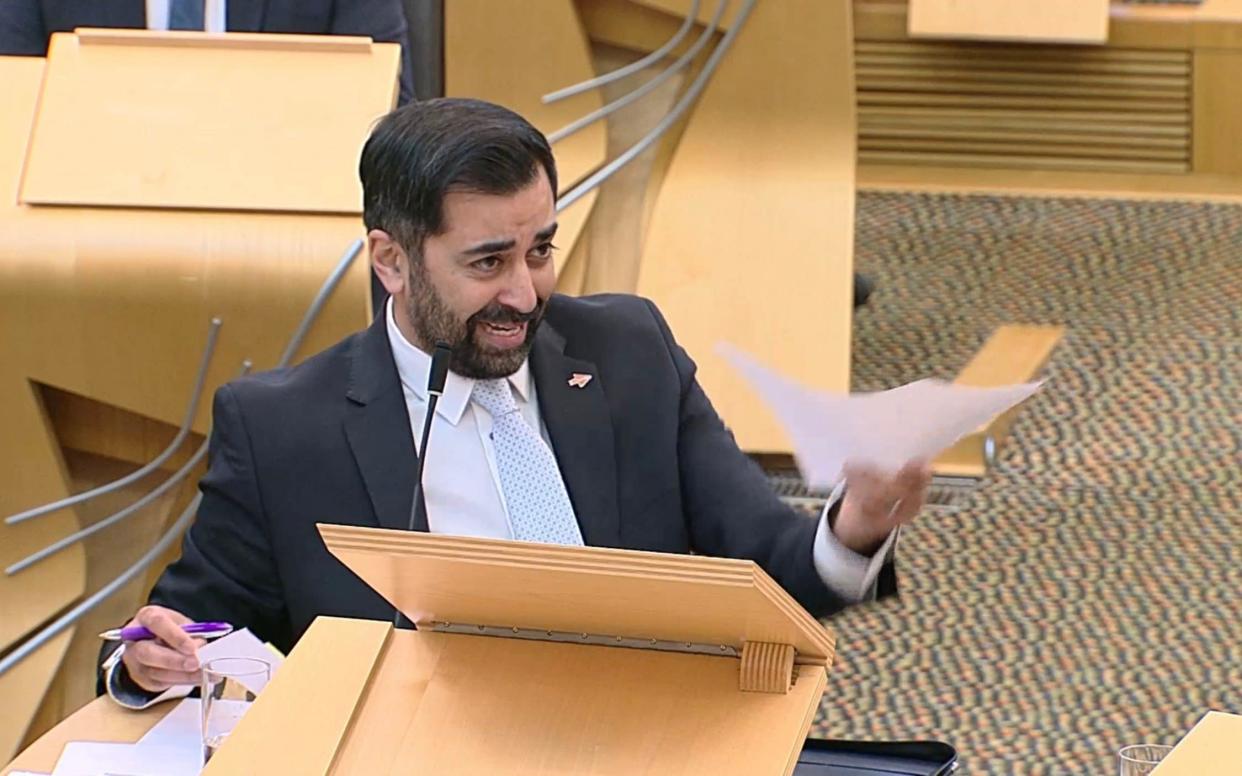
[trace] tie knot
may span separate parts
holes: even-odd
[[[491,415],[494,420],[511,413],[517,412],[518,408],[507,378],[488,380],[476,380],[472,395],[473,399]]]

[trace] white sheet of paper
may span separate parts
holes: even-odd
[[[963,387],[930,378],[882,392],[845,395],[810,389],[772,370],[728,343],[719,343],[716,351],[745,377],[776,416],[790,438],[800,471],[811,488],[831,488],[840,480],[845,461],[869,464],[893,472],[912,460],[928,461],[963,437],[1036,392],[1043,382],[992,388]]]
[[[198,776],[202,769],[202,755],[201,744],[193,748],[156,746],[139,743],[134,744],[83,742],[69,742],[65,746],[51,776]]]
[[[271,666],[271,673],[273,677],[283,662],[283,657],[257,638],[246,627],[223,637],[209,642],[198,650],[199,664],[204,664],[209,660],[220,658],[231,658],[242,657],[255,658],[267,661]],[[256,694],[262,691],[262,686],[246,686]]]
[[[201,706],[198,698],[184,698],[166,716],[157,723],[139,740],[139,744],[167,747],[173,747],[192,750],[201,747],[202,735]]]

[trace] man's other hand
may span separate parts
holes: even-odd
[[[122,657],[130,677],[137,685],[150,692],[162,692],[175,685],[198,684],[200,677],[200,667],[196,650],[206,642],[192,637],[182,630],[182,626],[193,621],[181,613],[161,606],[148,605],[139,610],[126,627],[143,626],[156,635],[156,639],[128,643]]]
[[[924,505],[931,480],[931,470],[925,462],[917,461],[909,463],[896,473],[888,472],[872,467],[848,463],[844,467],[846,486],[845,497],[833,526],[833,533],[846,548],[865,556],[873,555],[895,528],[914,519]]]

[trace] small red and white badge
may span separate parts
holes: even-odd
[[[573,373],[568,381],[568,385],[580,389],[586,387],[589,382],[594,378],[591,374]]]

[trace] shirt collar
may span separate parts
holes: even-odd
[[[402,384],[423,402],[427,402],[427,388],[431,359],[429,355],[407,340],[396,324],[392,298],[387,299],[385,312],[387,331],[395,363]],[[475,380],[449,371],[444,391],[437,405],[437,413],[452,425],[457,425],[470,401]],[[525,359],[517,371],[508,377],[508,381],[522,402],[529,402],[531,394],[531,375],[529,367],[529,359]]]

